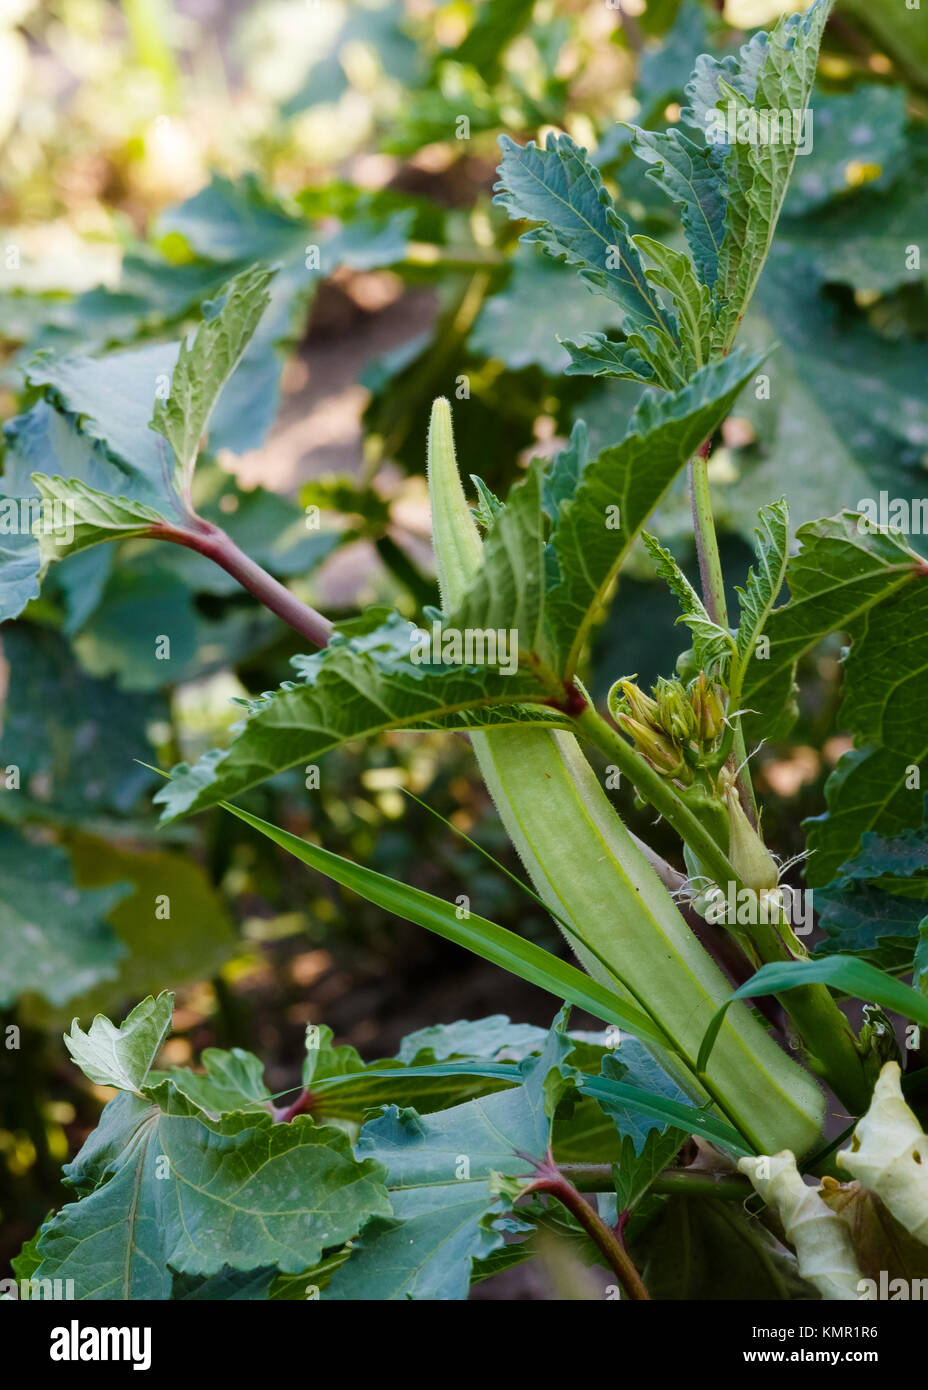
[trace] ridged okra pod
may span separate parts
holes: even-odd
[[[809,1150],[821,1133],[823,1097],[813,1078],[782,1052],[760,1023],[739,1004],[729,1010],[711,1059],[704,1089],[695,1076],[695,1061],[705,1028],[732,988],[688,927],[670,895],[616,813],[573,735],[563,730],[512,726],[470,735],[480,769],[503,822],[539,895],[591,950],[569,935],[569,942],[590,974],[645,1009],[658,1023],[678,1051],[660,1058],[692,1096],[705,1101],[707,1094],[762,1154],[788,1148],[799,1154]],[[482,542],[466,500],[456,465],[449,403],[442,399],[434,403],[430,426],[428,468],[434,547],[444,612],[456,608],[481,562]]]

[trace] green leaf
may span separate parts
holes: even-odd
[[[68,854],[58,846],[32,843],[12,827],[0,826],[0,1005],[6,1009],[22,994],[36,994],[56,1005],[63,1005],[102,980],[115,978],[126,950],[104,918],[128,892],[128,884],[116,883],[100,889],[79,891],[75,888]]]
[[[140,502],[110,495],[89,487],[78,480],[34,474],[33,479],[44,504],[53,518],[57,512],[66,519],[60,528],[46,530],[44,526],[37,533],[42,567],[105,541],[143,535],[165,520],[164,514]]]
[[[661,546],[656,537],[642,531],[642,539],[660,577],[664,579],[679,601],[683,611],[680,620],[690,627],[694,637],[694,659],[700,670],[721,672],[732,658],[734,645],[730,632],[711,619],[700,598],[667,549]]]
[[[725,351],[732,344],[769,252],[801,139],[799,130],[792,129],[792,139],[766,138],[729,145],[725,162],[726,205],[726,234],[720,254],[716,296],[726,301],[714,334],[715,348]],[[736,121],[746,113],[792,113],[791,120],[802,122],[816,75],[819,45],[833,0],[818,0],[805,14],[784,17],[761,45],[756,37],[741,52],[741,68],[722,76],[720,64],[716,74],[716,106],[722,110],[732,102]],[[763,62],[757,62],[763,49]]]
[[[388,1216],[390,1208],[378,1164],[354,1161],[346,1134],[300,1115],[288,1124],[276,1124],[258,1093],[263,1089],[262,1065],[247,1053],[204,1052],[205,1074],[152,1072],[151,1065],[170,1027],[172,995],[142,1002],[119,1029],[98,1015],[87,1034],[75,1025],[67,1046],[91,1079],[122,1087],[64,1176],[80,1197],[44,1224],[37,1243],[38,1277],[74,1278],[76,1298],[168,1299],[174,1275],[229,1277],[270,1267],[295,1275],[317,1264],[325,1249],[335,1249],[356,1234],[372,1216]]]
[[[857,882],[840,874],[833,884],[815,890],[815,903],[819,916],[819,925],[827,934],[828,939],[817,946],[816,956],[839,953],[865,956],[873,962],[889,968],[907,967],[911,965],[914,947],[918,941],[920,926],[926,915],[924,901],[908,899],[883,891],[873,884]]]
[[[646,274],[649,281],[665,291],[675,306],[683,372],[687,380],[709,360],[714,316],[712,300],[709,288],[697,279],[693,264],[687,256],[645,236],[637,235],[632,238],[636,248],[652,263],[646,267]]]
[[[608,1049],[600,1059],[598,1065],[583,1070],[599,1073],[600,1077],[633,1089],[639,1097],[643,1094],[648,1097],[648,1109],[636,1109],[634,1103],[621,1100],[617,1092],[610,1090],[608,1097],[598,1096],[603,1111],[622,1140],[631,1139],[635,1152],[641,1152],[651,1131],[665,1132],[670,1122],[667,1113],[653,1110],[651,1102],[669,1101],[688,1109],[691,1122],[699,1126],[706,1114],[692,1106],[688,1096],[665,1070],[658,1059],[635,1037],[623,1037],[619,1046]],[[687,1132],[699,1132],[690,1128]]]
[[[812,855],[807,873],[815,886],[830,883],[844,862],[856,854],[862,833],[875,829],[886,835],[921,822],[922,798],[914,771],[928,760],[922,633],[928,622],[928,588],[924,583],[926,565],[897,534],[871,529],[866,517],[847,512],[800,529],[803,550],[788,565],[791,601],[771,614],[767,627],[771,658],[750,665],[741,703],[761,714],[748,720],[749,742],[757,731],[780,737],[793,721],[790,700],[795,660],[830,631],[846,631],[852,639],[846,663],[842,723],[854,736],[857,748],[843,757],[826,785],[827,814],[807,822]]]
[[[471,479],[477,491],[479,501],[477,507],[471,510],[477,524],[485,532],[489,531],[496,516],[502,508],[502,503],[478,475],[472,474]]]
[[[862,313],[839,303],[792,245],[779,235],[738,340],[746,347],[768,346],[773,339],[781,343],[763,369],[768,378],[761,390],[745,392],[734,411],[748,419],[757,434],[756,444],[735,454],[737,477],[732,486],[714,488],[720,518],[738,527],[749,540],[759,507],[785,494],[794,524],[860,505],[860,498],[877,498],[882,487],[899,496],[900,477],[919,467],[928,439],[928,407],[922,387],[928,368],[928,350],[923,343],[907,338],[894,340],[874,329]],[[849,213],[842,218],[842,230],[854,225]],[[791,310],[798,301],[804,306],[800,317]]]
[[[697,270],[704,285],[711,288],[717,282],[719,253],[725,234],[725,199],[722,167],[724,155],[719,147],[699,146],[675,128],[665,132],[654,132],[629,125],[633,135],[631,148],[637,157],[652,166],[648,171],[649,177],[680,206],[682,222]]]
[[[29,598],[37,596],[41,569],[67,553],[68,521],[80,522],[83,508],[98,513],[104,502],[97,494],[109,494],[118,515],[139,509],[144,518],[181,520],[183,506],[174,488],[164,445],[146,428],[159,379],[169,380],[177,352],[177,344],[159,345],[112,353],[97,359],[77,355],[60,357],[38,355],[24,370],[27,385],[40,389],[43,398],[4,427],[7,442],[0,509],[6,531],[12,524],[19,532],[0,556],[0,615],[15,618]],[[40,539],[22,525],[21,507],[33,505]],[[74,481],[78,484],[73,498],[69,495]]]
[[[591,289],[612,299],[622,308],[625,331],[649,326],[669,331],[673,324],[647,280],[642,262],[614,205],[586,151],[575,145],[568,135],[549,135],[544,149],[531,142],[521,147],[506,136],[499,136],[502,154],[495,200],[506,208],[510,217],[541,223],[522,238],[539,245],[550,255],[579,268],[581,277]]]
[[[565,375],[602,376],[622,378],[654,384],[654,371],[649,363],[636,348],[630,346],[628,342],[620,343],[608,339],[604,333],[586,333],[576,340],[565,338],[560,341],[569,354],[570,363],[565,369]]]
[[[74,1278],[77,1299],[165,1299],[170,1297],[172,1274],[215,1275],[225,1266],[241,1271],[270,1266],[295,1274],[318,1262],[324,1249],[351,1239],[372,1215],[386,1216],[390,1209],[377,1163],[354,1161],[346,1134],[301,1116],[287,1124],[274,1125],[269,1114],[227,1114],[214,1121],[165,1082],[151,1089],[151,1099],[121,1095],[106,1108],[100,1129],[84,1149],[95,1145],[99,1184],[76,1203],[65,1207],[43,1229],[37,1248],[42,1258],[36,1277]]]
[[[757,733],[778,738],[787,732],[794,718],[790,706],[794,669],[799,657],[833,631],[848,631],[875,609],[882,615],[902,609],[903,621],[918,624],[924,589],[918,582],[925,563],[895,534],[869,530],[858,513],[847,512],[802,526],[796,535],[802,546],[788,564],[786,575],[791,599],[770,613],[765,630],[771,646],[769,658],[748,664],[742,703],[758,713],[756,723],[750,723],[749,743]]]
[[[422,1065],[426,1059],[437,1061],[454,1058],[477,1057],[495,1060],[504,1051],[507,1058],[519,1059],[541,1048],[547,1035],[546,1030],[530,1024],[513,1024],[506,1015],[497,1014],[475,1021],[460,1020],[454,1023],[427,1026],[407,1035],[401,1042],[397,1055],[399,1060]]]
[[[630,1212],[647,1192],[653,1182],[672,1161],[687,1137],[685,1131],[669,1128],[662,1133],[655,1129],[650,1131],[640,1153],[636,1152],[632,1139],[628,1135],[623,1140],[618,1164],[614,1169],[614,1175],[617,1209],[620,1214]]]
[[[226,809],[310,866],[380,907],[452,941],[537,986],[639,1036],[666,1046],[666,1040],[648,1017],[573,966],[515,934],[473,913],[461,920],[453,904],[357,864],[281,830],[239,808],[223,803]]]
[[[571,1043],[563,1034],[567,1019],[562,1011],[539,1057],[521,1064],[521,1086],[427,1116],[393,1106],[363,1127],[357,1155],[386,1166],[394,1220],[372,1222],[362,1233],[349,1260],[334,1276],[325,1295],[330,1299],[464,1299],[468,1294],[473,1260],[484,1258],[503,1244],[503,1234],[493,1223],[494,1191],[490,1180],[494,1172],[517,1178],[531,1176],[533,1158],[542,1159],[549,1143],[554,1109],[568,1081],[560,1070]]]
[[[176,1275],[172,1281],[170,1297],[172,1301],[257,1301],[267,1299],[277,1272],[273,1265],[254,1270],[240,1271],[224,1266],[217,1274],[206,1276]]]
[[[792,240],[807,233],[818,239],[819,218],[822,218],[822,242],[827,234],[835,258],[856,254],[852,248],[860,243],[861,231],[855,212],[870,201],[883,202],[886,188],[916,153],[906,147],[906,92],[904,86],[887,86],[877,82],[863,82],[850,92],[835,94],[816,93],[811,110],[815,134],[811,149],[797,162],[784,206],[784,220],[814,212],[805,227],[780,224],[780,234]],[[839,219],[850,218],[854,236],[835,235]],[[861,199],[854,195],[862,172],[867,171]]]
[[[22,1246],[19,1254],[11,1258],[10,1263],[14,1276],[21,1281],[31,1279],[41,1260],[36,1250],[38,1239],[40,1232],[36,1232],[34,1236]],[[50,1213],[46,1220],[50,1219],[54,1213]]]
[[[921,899],[928,897],[928,825],[924,824],[917,829],[907,830],[889,838],[873,833],[864,833],[860,850],[854,859],[841,866],[841,875],[858,880],[875,880],[887,891]]]
[[[697,1061],[697,1070],[704,1071],[726,1011],[735,1000],[782,993],[791,989],[810,984],[825,984],[844,994],[898,1013],[921,1026],[928,1026],[928,998],[867,962],[851,956],[832,956],[818,960],[778,962],[764,965],[747,981],[737,989],[716,1014],[706,1032]]]
[[[222,900],[201,865],[185,853],[166,851],[139,851],[126,849],[105,840],[79,834],[70,838],[69,847],[78,889],[102,889],[118,880],[124,895],[107,917],[125,950],[114,979],[97,984],[74,999],[68,1019],[75,1013],[85,1016],[120,1008],[129,1000],[188,983],[213,978],[241,946]]]
[[[153,748],[145,730],[155,721],[166,717],[166,707],[160,699],[121,692],[112,683],[94,680],[78,667],[69,644],[57,633],[22,622],[4,627],[2,642],[10,673],[0,744],[0,766],[7,770],[7,777],[0,777],[0,819],[18,821],[37,815],[65,822],[114,813],[126,815],[134,809],[143,790],[151,784],[152,774],[138,763],[152,761]],[[19,789],[9,787],[9,770],[15,767],[19,773]]]
[[[19,616],[31,600],[38,597],[40,586],[39,578],[41,565],[39,550],[31,531],[21,527],[18,518],[10,532],[6,531],[6,520],[0,536],[0,623]],[[5,497],[0,497],[0,509],[5,518],[13,500]]]
[[[928,194],[925,183],[928,161],[924,148],[906,149],[905,173],[886,189],[880,187],[881,180],[812,210],[806,216],[781,219],[779,236],[794,261],[811,265],[821,282],[846,285],[870,295],[923,283],[928,267],[908,254],[908,248],[916,245],[928,208]]]
[[[919,789],[928,753],[924,745],[919,712],[916,708],[911,713],[917,741],[906,751],[870,744],[844,754],[825,786],[827,813],[803,821],[812,855],[807,868],[807,877],[814,886],[827,883],[839,872],[841,863],[856,851],[863,833],[877,826],[883,834],[893,833],[919,821]]]
[[[624,1117],[630,1114],[647,1116],[662,1125],[673,1125],[691,1134],[697,1134],[739,1156],[748,1153],[743,1137],[730,1125],[718,1119],[710,1111],[652,1094],[608,1075],[596,1077],[581,1075],[576,1078],[577,1087],[581,1094],[595,1099],[607,1115],[621,1117],[616,1126],[622,1132],[621,1125],[627,1122]]]
[[[570,464],[570,476],[578,478],[575,490],[568,496],[562,483],[559,487],[560,500],[548,549],[548,565],[554,576],[546,599],[546,623],[549,645],[557,655],[555,664],[567,677],[575,672],[591,626],[602,609],[608,591],[639,530],[689,458],[722,421],[743,386],[756,370],[758,358],[746,358],[739,352],[699,370],[686,388],[675,394],[646,394],[632,417],[624,440],[604,450],[594,459]],[[583,448],[583,436],[578,436],[571,448]],[[551,479],[562,471],[555,459]]]
[[[173,994],[165,991],[156,998],[150,996],[139,1004],[118,1028],[102,1015],[96,1016],[87,1032],[82,1031],[75,1018],[71,1031],[64,1039],[72,1058],[89,1079],[100,1085],[110,1086],[139,1095],[156,1057],[170,1030],[173,1016]]]
[[[747,1215],[735,1203],[702,1197],[688,1199],[675,1193],[664,1205],[658,1219],[645,1230],[640,1268],[652,1299],[666,1301],[738,1301],[748,1296],[765,1301],[813,1301],[817,1294],[798,1274],[795,1258],[752,1216]],[[681,1251],[687,1251],[687,1258],[681,1260]]]
[[[185,1097],[210,1118],[218,1119],[225,1114],[268,1113],[270,1104],[263,1064],[256,1056],[236,1047],[228,1051],[207,1047],[199,1058],[205,1070],[194,1072],[186,1068],[174,1068],[167,1072],[150,1073],[149,1087],[155,1087],[168,1080],[174,1092]]]
[[[213,619],[202,612],[186,579],[187,569],[169,562],[182,548],[160,544],[153,554],[150,549],[126,557],[111,572],[95,609],[72,642],[84,670],[99,678],[114,677],[123,690],[151,691],[197,679],[247,659],[252,652],[272,642],[279,632],[275,618],[260,606],[234,605]]]
[[[174,452],[177,468],[176,485],[182,496],[189,497],[194,466],[217,399],[242,357],[270,300],[268,289],[272,272],[263,266],[253,266],[232,279],[222,292],[220,308],[212,302],[213,316],[204,319],[191,340],[182,342],[171,379],[170,395],[156,399],[150,427],[167,440]]]
[[[785,499],[762,508],[759,515],[760,525],[754,530],[757,570],[749,569],[745,589],[738,588],[740,607],[736,658],[730,680],[730,688],[737,692],[742,689],[748,665],[755,653],[757,641],[763,634],[770,615],[785,582],[789,555],[789,514]]]
[[[22,462],[14,477],[36,473],[74,477],[91,488],[142,503],[172,517],[180,517],[182,509],[163,441],[146,428],[159,385],[170,380],[179,350],[179,343],[147,345],[94,358],[81,356],[41,357],[25,369],[27,384],[40,389],[47,403],[12,421],[9,428],[15,457]],[[48,407],[52,406],[58,417],[50,420]]]
[[[924,824],[917,829],[907,830],[889,838],[870,832],[864,833],[858,855],[841,865],[834,882],[814,893],[821,927],[828,933],[828,940],[819,945],[816,954],[860,954],[887,968],[909,967],[919,935],[928,896],[928,833]]]
[[[371,609],[366,617],[341,626],[323,651],[295,662],[303,678],[253,704],[252,712],[228,751],[212,750],[190,768],[183,764],[174,770],[172,781],[159,791],[156,800],[165,805],[165,819],[198,810],[286,768],[314,762],[323,752],[351,739],[367,737],[387,729],[478,726],[484,722],[481,711],[491,706],[513,706],[522,701],[548,698],[535,677],[521,670],[508,676],[489,666],[414,664],[409,657],[423,631],[396,614]],[[513,708],[502,722],[532,718]],[[511,571],[513,586],[525,578]],[[489,602],[490,590],[482,596]]]

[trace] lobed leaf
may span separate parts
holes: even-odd
[[[586,151],[573,143],[569,136],[550,134],[543,149],[532,142],[520,147],[506,135],[499,138],[503,153],[496,190],[496,201],[506,208],[511,218],[540,223],[522,238],[539,245],[550,255],[579,268],[580,275],[591,289],[614,300],[623,310],[623,325],[627,330],[651,327],[672,331],[672,321],[646,277],[642,263],[628,232]]]
[[[256,264],[230,280],[219,298],[210,305],[214,315],[205,318],[191,339],[181,343],[171,379],[170,394],[156,399],[150,427],[167,440],[174,452],[177,467],[176,486],[182,496],[189,497],[194,466],[215,405],[226,383],[238,365],[270,301],[269,286],[273,271]]]

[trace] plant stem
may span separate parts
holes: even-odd
[[[575,718],[578,731],[598,747],[626,774],[638,793],[660,813],[699,857],[716,882],[720,884],[735,883],[738,887],[742,886],[727,856],[703,824],[677,794],[671,783],[661,776],[588,704]]]
[[[650,1297],[638,1272],[617,1236],[605,1223],[555,1163],[549,1149],[547,1160],[537,1166],[537,1176],[523,1190],[524,1194],[545,1193],[555,1197],[575,1218],[593,1242],[615,1274],[626,1297],[633,1301],[649,1301]]]
[[[695,539],[705,606],[712,620],[721,626],[728,628],[727,609],[721,563],[713,518],[708,478],[708,463],[711,441],[708,437],[688,465],[688,482]]]
[[[791,991],[779,1001],[801,1035],[809,1053],[811,1066],[823,1076],[853,1113],[863,1113],[869,1101],[870,1085],[849,1023],[824,985],[814,985]],[[727,629],[728,621],[722,570],[713,518],[708,477],[708,459],[711,441],[707,439],[689,465],[689,484],[694,529],[705,605],[712,619]],[[738,781],[739,797],[746,813],[756,826],[757,810],[750,776],[745,765],[746,750],[739,722],[732,757],[734,765],[741,765]],[[783,942],[773,927],[752,930],[751,936],[763,962],[788,959]]]
[[[493,247],[468,246],[460,247],[448,247],[426,242],[408,242],[403,258],[394,264],[397,269],[407,266],[429,267],[440,266],[445,272],[476,271],[500,269],[507,264],[506,259],[501,251]]]
[[[778,1000],[802,1036],[816,1069],[854,1114],[864,1113],[869,1100],[870,1084],[849,1023],[824,985],[810,985],[790,991]],[[641,795],[658,809],[698,856],[718,885],[734,884],[736,894],[742,886],[730,862],[704,826],[675,793],[671,784],[654,771],[589,705],[575,720],[580,730],[624,770]],[[782,941],[772,927],[751,929],[751,938],[763,961],[786,959],[786,953]]]
[[[712,441],[708,437],[688,465],[688,479],[694,535],[696,545],[704,604],[712,620],[725,629],[729,627],[723,574],[714,522],[708,476],[708,460]],[[752,824],[757,825],[757,807],[750,775],[746,766],[746,748],[739,720],[735,735],[734,746],[730,764],[732,768],[740,767],[737,784],[742,805]]]
[[[753,1190],[749,1181],[735,1174],[715,1175],[709,1172],[699,1172],[686,1169],[666,1169],[658,1176],[647,1190],[659,1194],[683,1193],[688,1196],[708,1196],[740,1201],[750,1196]],[[612,1192],[614,1184],[611,1164],[560,1164],[560,1172],[581,1192]]]
[[[814,984],[796,988],[776,997],[799,1033],[806,1048],[811,1069],[823,1078],[853,1115],[863,1114],[869,1105],[873,1079],[868,1077],[865,1061],[858,1049],[852,1027],[825,984]],[[751,937],[764,963],[789,960],[789,954],[773,925],[751,927]]]
[[[191,515],[190,526],[181,526],[166,522],[151,528],[147,534],[150,538],[167,540],[195,550],[223,568],[262,604],[317,647],[326,646],[334,627],[326,618],[301,601],[283,585],[242,551],[222,528]]]

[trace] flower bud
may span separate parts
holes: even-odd
[[[676,672],[682,681],[689,682],[696,677],[700,669],[697,663],[694,648],[688,648],[679,655],[675,664]]]
[[[778,880],[777,866],[758,833],[750,823],[741,805],[736,788],[732,784],[727,791],[729,826],[729,858],[737,876],[744,885],[759,894],[773,891],[777,888]]]
[[[677,681],[661,679],[655,688],[658,707],[658,722],[670,737],[679,743],[688,743],[697,731],[696,720],[692,706],[681,684]]]
[[[701,744],[714,744],[724,730],[725,710],[719,687],[715,684],[709,685],[704,672],[700,672],[698,680],[691,686],[689,695],[698,737]]]
[[[657,722],[658,710],[658,703],[649,697],[634,684],[633,678],[622,678],[613,685],[608,694],[608,707],[614,719],[623,708],[640,724],[647,725]]]
[[[651,727],[642,724],[628,715],[620,712],[616,717],[621,728],[632,737],[638,749],[663,776],[674,777],[683,772],[685,765],[682,754],[667,737]]]

